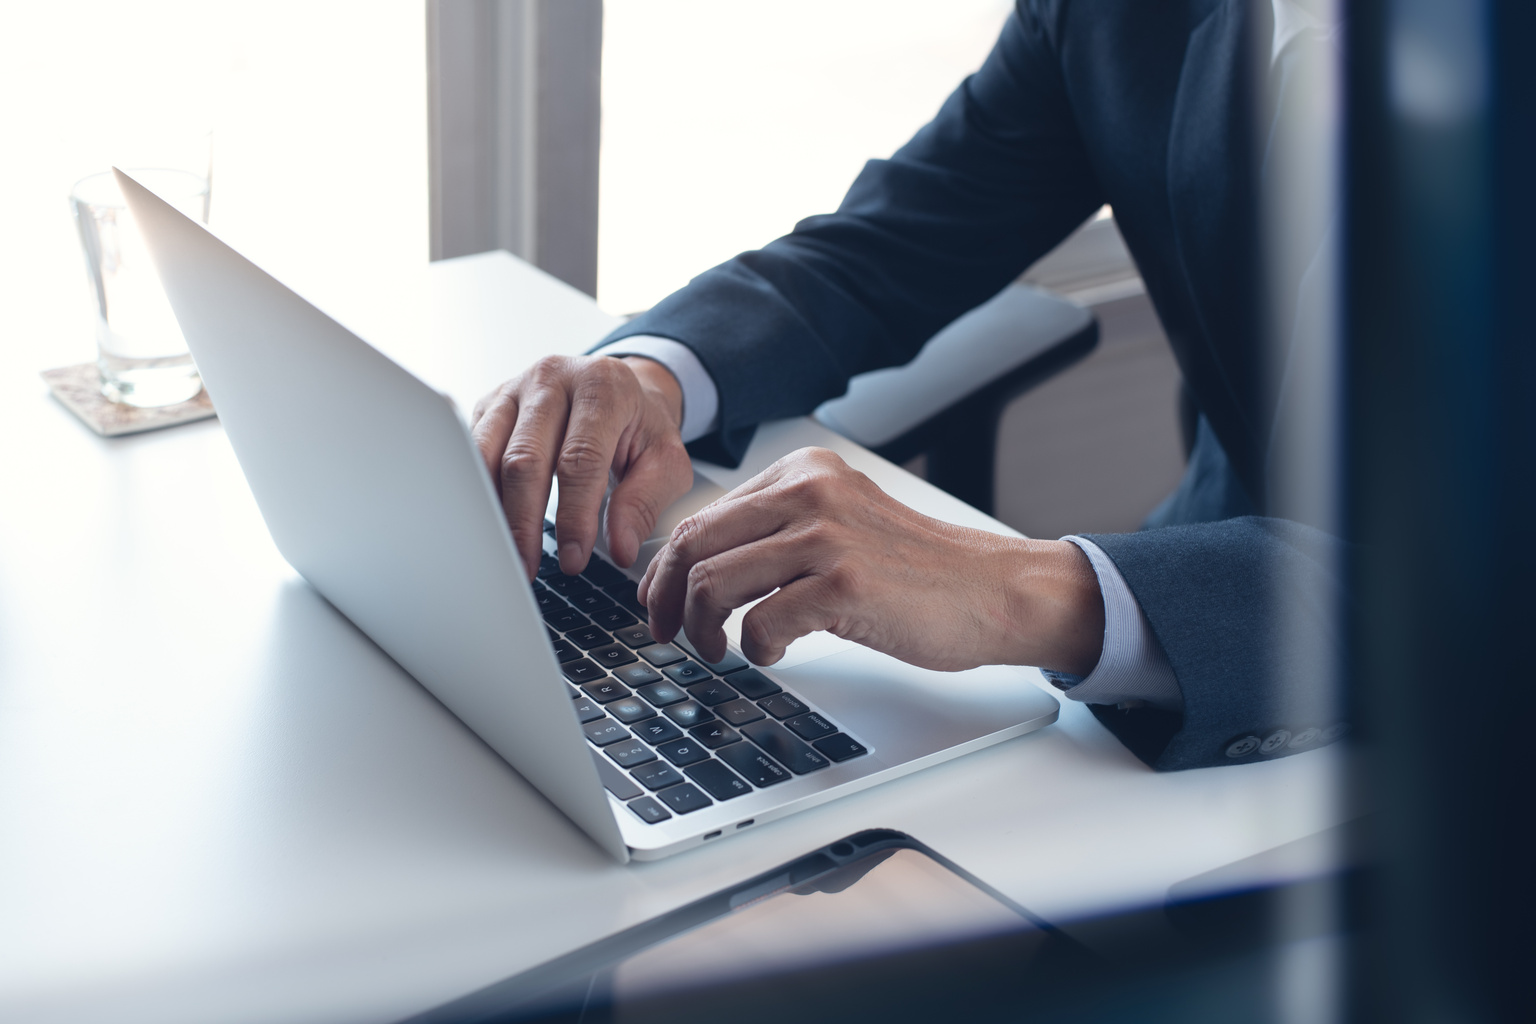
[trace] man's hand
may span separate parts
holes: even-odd
[[[807,448],[793,453],[680,524],[649,566],[638,590],[657,640],[671,640],[681,627],[707,660],[724,657],[726,642],[722,624],[733,609],[771,593],[744,616],[742,638],[743,653],[757,664],[774,664],[792,640],[823,629],[922,667],[953,671],[986,664],[1024,664],[1087,675],[1099,660],[1103,631],[1103,606],[1095,574],[1085,555],[1071,542],[1020,540],[951,525],[922,515],[898,503],[829,450]]]
[[[472,435],[500,492],[513,537],[531,579],[540,561],[542,524],[554,476],[560,481],[556,528],[561,569],[574,575],[586,566],[598,536],[599,516],[611,471],[618,478],[606,512],[610,552],[619,566],[630,566],[661,512],[690,489],[692,469],[679,434],[682,408],[681,388],[668,370],[647,358],[574,357],[550,356],[478,401],[472,416]]]

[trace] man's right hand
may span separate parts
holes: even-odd
[[[598,536],[599,516],[611,469],[617,480],[607,510],[609,553],[622,568],[632,565],[661,512],[688,491],[692,483],[691,465],[680,436],[682,397],[678,382],[663,365],[641,357],[548,356],[477,402],[471,419],[472,435],[499,491],[511,531],[530,578],[536,573],[541,553],[542,526],[553,477],[560,479],[556,532],[561,570],[574,575],[586,566]]]

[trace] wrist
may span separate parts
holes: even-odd
[[[1068,541],[1021,540],[1014,546],[1006,588],[1006,612],[1015,643],[1009,662],[1083,676],[1091,674],[1101,657],[1105,622],[1102,593],[1091,562],[1080,548]]]
[[[644,356],[631,355],[618,357],[635,375],[642,388],[662,405],[674,427],[680,430],[683,422],[683,395],[680,383],[668,368],[659,362]]]

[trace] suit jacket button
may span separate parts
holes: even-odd
[[[1291,749],[1299,749],[1312,744],[1322,735],[1322,729],[1315,727],[1307,727],[1294,735],[1287,746]]]
[[[1225,749],[1226,757],[1235,759],[1250,755],[1259,749],[1261,742],[1257,736],[1248,735],[1231,742]]]
[[[1290,730],[1278,729],[1265,738],[1260,748],[1261,752],[1265,754],[1273,753],[1283,747],[1291,738]]]
[[[1325,742],[1332,742],[1343,736],[1349,729],[1348,723],[1336,723],[1325,728],[1322,732],[1322,740]]]

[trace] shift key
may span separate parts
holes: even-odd
[[[830,763],[825,757],[795,737],[776,722],[762,721],[741,727],[741,732],[773,758],[797,774],[803,774],[826,767]]]

